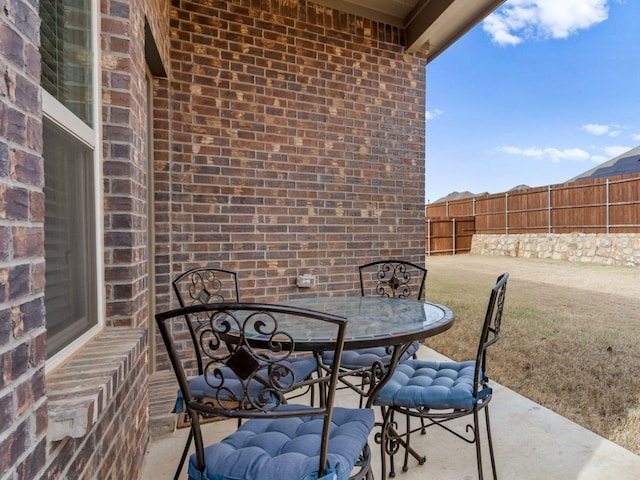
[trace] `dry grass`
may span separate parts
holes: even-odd
[[[573,286],[561,276],[552,282],[530,280],[520,271],[518,275],[512,274],[508,285],[503,320],[503,338],[490,352],[489,373],[492,379],[506,386],[635,453],[640,454],[640,330],[640,294],[635,298],[597,291]],[[472,358],[477,344],[478,329],[483,317],[490,289],[499,274],[516,264],[497,264],[483,270],[465,268],[465,256],[452,265],[450,260],[439,266],[438,257],[428,258],[427,298],[431,301],[449,306],[456,313],[456,322],[451,330],[428,341],[430,347],[456,360]],[[576,275],[598,275],[608,268],[607,274],[615,273],[617,267],[598,267],[591,269],[570,264],[567,268],[580,268]],[[554,275],[563,264],[549,264],[550,275]],[[524,262],[537,260],[512,259]]]

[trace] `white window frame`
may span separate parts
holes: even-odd
[[[94,213],[95,225],[95,256],[93,260],[96,274],[95,285],[96,291],[92,293],[97,302],[95,306],[96,316],[96,324],[46,361],[45,372],[50,372],[62,364],[80,348],[99,333],[104,328],[106,308],[103,253],[104,249],[103,193],[102,188],[103,184],[101,154],[102,150],[101,101],[101,88],[99,64],[99,24],[98,20],[99,0],[91,0],[91,21],[92,37],[91,41],[92,59],[92,100],[94,108],[92,112],[93,129],[81,120],[53,96],[41,87],[43,117],[50,121],[87,145],[93,152]]]

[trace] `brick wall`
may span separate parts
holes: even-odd
[[[147,273],[147,189],[146,100],[144,46],[144,13],[139,2],[124,3],[116,0],[101,2],[102,24],[101,47],[102,59],[102,92],[103,148],[105,252],[106,314],[108,324],[112,326],[145,326],[148,320]]]
[[[148,440],[148,362],[146,332],[140,329],[120,328],[110,328],[86,346],[62,368],[47,378],[49,400],[50,418],[48,435],[49,447],[46,470],[23,478],[34,478],[51,480],[64,479],[136,479],[141,471]],[[74,412],[64,407],[65,400],[75,405]],[[59,407],[62,418],[57,422],[55,412]],[[76,427],[69,431],[70,422]]]
[[[167,62],[168,22],[168,3],[158,0],[135,2],[109,0],[101,2],[101,90],[103,183],[105,291],[106,301],[106,330],[86,346],[59,370],[47,378],[50,405],[49,418],[49,449],[46,468],[41,472],[41,478],[137,478],[141,470],[149,435],[148,431],[149,379],[146,334],[143,330],[149,326],[148,296],[147,205],[148,161],[147,136],[147,106],[145,60],[145,21],[149,22],[160,54]],[[58,439],[54,433],[58,425],[53,423],[58,409],[64,420],[68,414],[68,403],[86,404],[86,414],[73,417],[80,431]],[[93,378],[110,380],[103,386]],[[118,368],[113,372],[103,371],[112,365]],[[63,419],[60,428],[66,428]]]
[[[185,268],[208,263],[238,270],[243,298],[267,300],[306,293],[295,286],[295,277],[306,272],[319,276],[315,292],[357,292],[357,265],[379,257],[401,257],[421,264],[424,260],[424,158],[425,58],[405,54],[399,42],[403,31],[303,1],[175,1],[171,13],[171,85],[156,94],[169,95],[171,152],[162,152],[163,163],[156,162],[156,239],[163,256],[157,258],[159,288]]]
[[[89,366],[82,367],[83,376],[62,367],[45,378],[46,342],[44,304],[44,217],[42,139],[42,115],[40,99],[39,3],[26,0],[0,1],[0,366],[0,477],[9,479],[30,478],[138,478],[148,440],[148,355],[145,331],[128,327],[148,326],[146,195],[148,182],[144,40],[145,19],[156,37],[160,55],[168,65],[168,2],[161,0],[131,2],[114,0],[101,2],[102,99],[104,179],[106,289],[108,325],[126,327],[108,330],[72,357],[97,366],[106,354],[90,350],[111,340],[110,356],[124,348],[115,372],[104,375],[98,366],[93,375]],[[52,420],[57,413],[66,414],[68,399],[77,400],[81,390],[87,403],[84,428],[73,438],[65,435],[64,426],[60,439],[54,437]]]
[[[0,370],[0,477],[13,470],[19,478],[35,478],[34,473],[44,465],[46,444],[46,403],[44,374],[45,354],[44,303],[43,299],[44,285],[44,221],[41,105],[39,91],[40,76],[39,35],[39,19],[37,7],[28,2],[0,0]]]
[[[102,27],[101,43],[102,65],[102,94],[103,148],[105,252],[105,274],[107,305],[107,321],[110,326],[146,326],[149,318],[148,292],[147,209],[148,161],[147,136],[147,98],[146,89],[144,24],[148,22],[163,62],[169,66],[169,2],[160,0],[146,0],[142,2],[123,2],[119,0],[101,1]]]
[[[143,0],[139,2],[142,6],[142,9],[145,13],[145,18],[149,25],[161,58],[164,65],[168,68],[170,55],[169,15],[171,2],[167,0]]]
[[[104,199],[104,255],[108,327],[148,327],[147,242],[146,200],[148,179],[144,66],[144,18],[157,38],[160,55],[171,60],[170,80],[154,79],[154,149],[156,272],[158,309],[169,302],[169,281],[180,271],[194,265],[213,263],[239,270],[244,298],[272,299],[301,293],[294,285],[297,274],[318,274],[317,291],[356,291],[356,265],[377,257],[402,257],[418,263],[424,260],[423,196],[424,192],[424,58],[404,55],[399,40],[403,32],[302,1],[172,1],[170,36],[162,14],[169,9],[169,1],[100,1]],[[47,402],[45,380],[44,280],[41,112],[39,90],[38,3],[27,0],[0,0],[0,356],[3,374],[0,380],[0,476],[11,478],[53,478],[94,472],[97,478],[137,478],[147,438],[146,417],[148,383],[146,345],[135,359],[116,394],[83,438],[47,443]]]

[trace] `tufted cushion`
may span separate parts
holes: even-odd
[[[345,368],[355,370],[371,366],[377,360],[381,361],[383,365],[388,366],[391,361],[391,356],[386,347],[371,347],[362,349],[350,350],[344,350],[341,359],[341,366]],[[401,358],[401,361],[407,360],[416,353],[420,346],[419,341],[414,341],[409,346],[407,350]],[[322,358],[325,364],[332,364],[334,351],[323,352]]]
[[[294,372],[295,382],[301,382],[308,378],[317,368],[317,362],[314,357],[308,356],[304,357],[295,358],[289,361],[278,362],[279,364],[286,365]],[[212,374],[208,372],[209,382],[206,381],[204,375],[200,375],[189,380],[189,385],[191,393],[194,397],[203,397],[216,398],[216,393],[218,389],[214,387],[220,382]],[[223,366],[220,369],[225,380],[225,387],[232,391],[238,398],[242,398],[243,384],[229,367]],[[184,408],[184,398],[181,391],[178,390],[174,412],[181,413]],[[258,381],[252,381],[249,385],[249,395],[256,395],[264,388]],[[230,400],[227,395],[221,400]],[[262,371],[269,367],[263,367]]]
[[[253,479],[270,480],[309,480],[318,478],[319,454],[323,423],[323,418],[318,416],[312,417],[302,417],[271,419],[251,419],[221,442],[205,448],[205,468],[203,476],[195,467],[196,457],[192,454],[189,464],[189,479],[208,480],[249,480]],[[350,473],[367,441],[374,424],[374,414],[372,409],[356,409],[334,408],[329,446],[328,467],[336,476],[330,475],[324,478],[348,479]],[[288,404],[279,408],[289,408]]]
[[[490,388],[482,390],[475,399],[473,393],[475,361],[459,362],[440,362],[417,360],[408,360],[398,366],[389,382],[380,391],[375,400],[376,405],[409,407],[414,408],[422,406],[433,409],[458,409],[471,410],[480,398],[487,395],[491,392]]]

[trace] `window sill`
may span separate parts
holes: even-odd
[[[48,437],[50,441],[58,441],[68,437],[79,438],[85,436],[107,408],[134,368],[138,366],[140,357],[146,353],[147,343],[146,330],[119,327],[106,329],[84,346],[67,362],[48,376],[46,382],[48,401]]]

